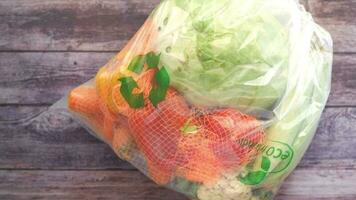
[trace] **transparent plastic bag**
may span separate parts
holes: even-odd
[[[229,199],[250,200],[261,200],[272,199],[283,181],[299,162],[313,138],[322,112],[325,106],[330,90],[332,55],[332,40],[328,33],[316,24],[299,3],[293,0],[164,0],[153,12],[141,28],[118,55],[101,68],[94,79],[72,90],[67,98],[68,110],[94,135],[111,146],[119,157],[129,162],[155,182],[185,194],[192,199],[207,200],[225,200]]]

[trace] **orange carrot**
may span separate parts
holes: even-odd
[[[192,135],[184,136],[180,142],[179,147],[179,155],[185,155],[186,163],[182,165],[177,169],[177,174],[186,178],[187,180],[206,184],[214,183],[219,177],[222,169],[217,158],[214,153],[209,147],[210,141],[200,132],[192,133]]]
[[[90,87],[86,86],[80,86],[71,91],[68,98],[68,106],[70,110],[82,116],[87,121],[89,125],[93,127],[100,136],[107,141],[111,141],[113,137],[113,130],[115,119],[107,109],[107,108],[103,107],[101,102],[96,92],[95,88]]]
[[[100,110],[99,103],[99,99],[94,88],[89,87],[85,86],[81,86],[72,90],[69,95],[68,101],[68,105],[71,110],[75,112],[85,116],[97,114]]]
[[[151,177],[153,181],[159,185],[163,185],[167,184],[171,180],[173,176],[173,172],[172,171],[162,167],[153,162],[148,159],[147,160],[147,165],[149,173],[150,179]]]
[[[127,127],[118,125],[114,130],[114,135],[112,143],[112,148],[113,148],[115,152],[119,152],[127,145],[132,141],[132,138]],[[126,156],[122,159],[128,159],[128,155],[124,155]]]

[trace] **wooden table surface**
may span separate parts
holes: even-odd
[[[158,4],[160,0],[0,0],[0,200],[26,200],[30,199],[87,200],[97,199],[110,200],[187,200],[184,196],[157,186],[142,175],[126,162],[119,160],[107,146],[91,136],[64,112],[48,110],[49,106],[58,100],[71,88],[80,84],[94,76],[99,67],[106,63],[127,41],[137,30],[154,7]],[[303,160],[282,187],[277,199],[282,200],[304,200],[327,199],[356,200],[356,0],[310,0],[304,2],[307,8],[314,16],[317,21],[330,31],[334,39],[335,55],[334,59],[332,92],[315,138]]]

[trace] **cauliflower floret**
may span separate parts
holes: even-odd
[[[249,200],[260,200],[260,198],[258,197],[254,197],[256,196],[253,197]]]
[[[251,187],[245,185],[241,183],[236,175],[237,174],[228,174],[230,175],[225,175],[221,180],[214,185],[212,186],[201,186],[198,191],[197,194],[199,200],[257,200],[253,197]]]

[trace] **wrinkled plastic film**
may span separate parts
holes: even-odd
[[[332,41],[329,34],[314,22],[310,14],[295,0],[164,0],[152,13],[141,28],[122,50],[104,66],[100,69],[94,79],[72,90],[67,100],[69,110],[90,132],[111,146],[119,157],[131,163],[155,182],[185,194],[192,199],[206,200],[233,199],[264,200],[273,198],[283,181],[297,165],[304,154],[314,135],[327,100],[330,90],[332,55]]]

